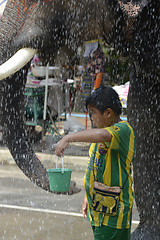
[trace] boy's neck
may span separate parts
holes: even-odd
[[[117,123],[121,121],[119,114],[118,117],[116,114],[111,120],[111,121],[109,125],[110,126],[115,125],[113,124]]]

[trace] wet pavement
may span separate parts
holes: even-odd
[[[28,179],[16,165],[6,149],[0,149],[1,159],[5,159],[5,161],[1,161],[0,166],[0,227],[0,240],[32,240],[30,239],[38,240],[72,240],[93,239],[93,236],[90,224],[87,220],[82,218],[81,208],[84,195],[83,180],[88,157],[65,156],[63,163],[70,162],[68,166],[73,169],[72,176],[72,181],[76,181],[76,186],[82,190],[78,193],[73,195],[64,195],[49,193],[31,183]],[[46,167],[54,164],[55,156],[43,154],[38,154],[40,159]],[[136,207],[134,204],[132,231],[137,227],[139,219]],[[54,160],[51,158],[54,157]]]
[[[72,196],[49,193],[36,186],[29,181],[19,169],[16,165],[2,165],[0,169],[0,218],[0,239],[12,240],[16,239],[20,240],[25,239],[43,240],[41,239],[52,240],[68,239],[74,240],[88,239],[92,239],[92,233],[89,224],[86,219],[83,219],[81,215],[81,207],[84,195],[83,182],[84,172],[72,172],[72,179],[76,179],[78,183],[78,187],[82,188],[81,192]]]

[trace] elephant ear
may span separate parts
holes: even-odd
[[[24,117],[24,93],[25,83],[29,65],[26,65],[23,69],[6,79],[0,82],[1,87],[0,94],[0,100],[2,109],[0,118],[1,124],[3,128],[3,135],[5,142],[11,153],[15,161],[18,166],[23,172],[31,181],[49,192],[49,184],[48,175],[47,171],[36,156],[33,150],[32,151],[32,146],[28,138],[27,133]]]
[[[122,12],[124,12],[128,18],[131,17],[136,17],[143,9],[151,0],[145,1],[137,1],[139,2],[130,1],[118,0],[118,2],[122,10]]]
[[[123,13],[125,21],[125,38],[127,41],[131,41],[132,37],[133,37],[134,25],[136,19],[139,15],[143,9],[150,1],[150,0],[148,2],[146,1],[138,1],[140,2],[128,1],[118,0],[119,5]]]

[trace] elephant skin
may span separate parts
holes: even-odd
[[[97,1],[91,0],[66,0],[62,1],[56,0],[43,0],[39,1],[33,0],[22,1],[18,0],[8,0],[5,10],[0,23],[0,62],[3,63],[19,49],[23,47],[28,47],[41,50],[43,58],[46,62],[50,61],[52,56],[56,56],[58,50],[67,47],[71,53],[69,59],[80,45],[86,40],[101,38],[115,48],[124,56],[128,56],[133,65],[132,71],[130,75],[131,81],[128,102],[128,119],[135,131],[136,139],[136,151],[133,164],[134,172],[134,182],[135,198],[140,217],[140,223],[138,227],[132,235],[132,240],[158,240],[160,235],[159,230],[159,184],[158,180],[159,176],[159,152],[160,138],[159,129],[160,129],[158,116],[159,110],[159,91],[160,86],[159,77],[160,73],[159,60],[159,22],[160,0],[101,0]],[[24,113],[23,97],[27,70],[27,65],[23,69],[11,76],[1,82],[1,124],[3,128],[6,143],[10,150],[17,164],[30,179],[34,183],[46,190],[49,190],[48,177],[45,169],[35,155],[29,142],[27,135],[23,117]]]

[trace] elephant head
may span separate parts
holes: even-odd
[[[0,87],[1,113],[0,120],[3,127],[3,134],[6,143],[13,157],[17,164],[29,179],[44,189],[49,190],[48,174],[34,153],[31,144],[28,139],[24,118],[24,92],[27,73],[30,61],[38,49],[42,52],[44,63],[50,62],[51,58],[56,56],[58,50],[67,47],[73,53],[77,48],[81,44],[86,40],[98,38],[104,34],[110,32],[110,25],[105,23],[109,22],[110,15],[107,12],[107,5],[102,0],[97,3],[90,0],[85,1],[81,0],[79,1],[67,0],[63,1],[55,0],[16,0],[8,0],[6,7],[0,22],[0,72]],[[74,55],[70,53],[69,60]],[[106,31],[103,31],[104,23]]]
[[[0,98],[1,106],[0,123],[3,127],[3,133],[7,145],[15,161],[29,179],[45,190],[49,190],[49,184],[47,172],[36,156],[28,139],[24,119],[24,92],[27,73],[30,61],[38,49],[42,52],[44,63],[50,62],[53,55],[55,59],[58,50],[68,47],[70,54],[68,59],[72,60],[73,53],[76,51],[77,47],[87,40],[101,38],[112,46],[125,56],[129,57],[133,64],[133,70],[131,73],[131,84],[128,103],[129,107],[128,116],[129,120],[134,128],[137,139],[137,148],[133,166],[134,166],[134,181],[137,206],[140,214],[140,224],[132,239],[158,239],[158,232],[159,220],[157,211],[158,205],[158,181],[159,137],[157,137],[159,129],[158,123],[159,101],[159,92],[160,88],[159,79],[159,18],[160,2],[157,0],[86,0],[15,0],[8,0],[4,13],[0,21]]]

